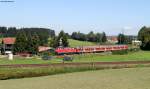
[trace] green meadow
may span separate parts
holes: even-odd
[[[72,73],[57,75],[42,77],[31,78],[17,79],[10,80],[0,81],[0,89],[149,89],[150,85],[150,68],[132,68],[128,69],[112,69],[108,70],[90,71],[84,72]]]
[[[148,51],[138,51],[140,52],[127,53],[129,54],[121,55],[111,55],[111,54],[109,55],[105,54],[107,55],[103,54],[86,54],[74,55],[72,56],[74,60],[72,61],[75,62],[109,62],[124,61],[150,61],[150,52]],[[62,63],[63,58],[55,58],[55,57],[51,60],[43,60],[38,56],[34,57],[28,58],[15,57],[13,61],[11,61],[6,58],[0,58],[0,65],[11,64],[45,64],[58,63]]]

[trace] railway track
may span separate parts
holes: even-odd
[[[94,62],[80,63],[63,63],[49,64],[19,64],[5,65],[0,65],[0,68],[5,67],[12,68],[27,67],[54,67],[69,66],[77,66],[92,65],[96,65],[100,66],[109,65],[107,66],[112,65],[117,65],[115,66],[120,65],[131,65],[146,64],[150,64],[150,61],[129,61],[125,62]]]

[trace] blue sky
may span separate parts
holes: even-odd
[[[104,31],[105,32],[109,35],[116,35],[119,33],[123,32],[126,34],[131,34],[136,35],[138,31],[142,26],[147,25],[145,26],[150,26],[150,19],[149,21],[150,13],[150,0],[13,0],[16,2],[12,3],[4,3],[0,2],[0,26],[15,26],[20,28],[21,27],[44,27],[54,29],[57,33],[61,30],[63,30],[70,33],[74,31],[78,31],[82,32],[87,33],[92,30],[93,31],[100,32]]]

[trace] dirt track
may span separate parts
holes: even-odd
[[[112,65],[117,65],[115,66],[120,65],[131,65],[146,64],[150,64],[150,61],[129,61],[125,62],[95,62],[81,63],[64,63],[50,64],[19,64],[5,65],[0,65],[0,67],[8,67],[12,68],[23,67],[48,67],[55,66],[53,67],[67,66],[77,66],[92,65],[96,65],[100,66],[109,65],[107,66]]]

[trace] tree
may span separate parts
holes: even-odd
[[[27,37],[24,31],[20,31],[17,33],[16,40],[14,47],[14,52],[26,52],[27,50],[26,51],[27,47],[27,43],[28,43]]]
[[[68,47],[69,45],[68,39],[64,31],[63,30],[61,31],[60,32],[58,36],[57,40],[59,43],[61,39],[62,41],[62,46],[64,47]]]
[[[62,40],[63,47],[68,47],[69,45],[68,39],[66,35],[63,35]]]
[[[143,39],[145,34],[147,31],[148,30],[146,26],[143,26],[138,33],[138,40],[142,41],[143,42],[145,40]]]
[[[65,32],[62,30],[62,32],[61,30],[58,36],[59,37],[55,37],[51,38],[50,42],[50,46],[56,48],[60,46],[66,47],[70,46],[69,45],[68,38]],[[62,44],[60,45],[60,41],[62,41]]]
[[[65,33],[66,36],[68,36],[66,37],[70,39],[72,37],[68,34],[70,33]]]
[[[5,37],[7,32],[7,27],[0,27],[0,31],[1,37]]]
[[[124,34],[119,34],[118,37],[118,44],[125,44],[126,43],[126,39]]]
[[[102,43],[102,34],[101,33],[97,33],[96,36],[96,42],[98,43]]]
[[[28,52],[33,54],[37,54],[40,41],[39,36],[35,33],[31,34],[31,33],[26,34],[24,31],[25,30],[21,30],[17,33],[16,40],[14,47],[14,52],[20,52],[18,53],[23,52]]]
[[[73,32],[71,36],[72,39],[83,41],[87,41],[88,39],[86,34],[78,32]]]
[[[54,30],[50,30],[49,28],[49,34],[51,38],[54,37],[55,37],[55,31]]]
[[[14,27],[9,27],[6,33],[7,33],[6,36],[9,37],[16,37],[17,31],[18,30]]]
[[[142,41],[141,49],[146,50],[150,50],[150,28],[145,26],[141,28],[138,34],[138,38],[141,42]]]
[[[48,44],[48,40],[50,37],[54,37],[55,35],[55,31],[50,29],[44,28],[22,28],[17,30],[22,30],[27,34],[31,34],[32,36],[35,32],[39,37],[40,41],[39,44],[42,46],[44,46]]]
[[[71,38],[74,39],[75,39],[76,32],[74,32],[71,34]]]
[[[71,38],[77,40],[77,32],[73,32],[71,36]]]
[[[80,33],[79,35],[80,39],[79,37],[80,41],[87,41],[87,37],[84,33]]]
[[[33,54],[37,54],[40,40],[39,41],[39,37],[35,32],[33,35],[29,35],[28,38],[28,40],[27,51]]]
[[[55,48],[59,46],[59,41],[56,40],[59,38],[55,37],[52,37],[50,40],[50,47],[54,47]]]
[[[87,34],[82,33],[78,32],[73,32],[71,36],[72,39],[83,41],[88,41],[93,42],[104,43],[108,40],[107,39],[105,32],[101,33],[95,33],[92,31]]]
[[[90,32],[89,32],[87,36],[88,40],[88,41],[95,42],[97,40],[95,39],[96,37],[93,31],[92,31]]]
[[[103,32],[102,35],[102,41],[104,44],[107,40],[107,38],[105,32]]]

